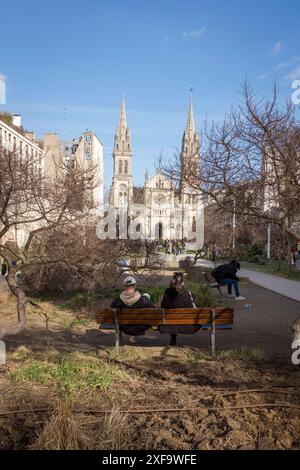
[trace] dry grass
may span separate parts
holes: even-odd
[[[49,420],[38,436],[35,442],[31,447],[32,450],[86,450],[92,447],[104,450],[123,450],[129,448],[129,437],[127,416],[117,408],[113,408],[112,412],[107,414],[104,418],[88,418],[81,414],[74,415],[68,403],[63,401],[58,406]]]
[[[96,442],[96,448],[103,450],[125,450],[130,448],[130,435],[128,427],[128,420],[127,415],[121,412],[118,407],[114,407],[110,413],[106,414],[104,418],[89,419],[85,424],[92,424],[97,426],[97,436],[95,436],[94,443]]]
[[[15,361],[23,361],[27,359],[29,359],[28,358],[32,352],[31,350],[24,345],[20,345],[13,353],[10,354],[10,359],[14,360]]]
[[[78,421],[78,420],[73,414],[69,406],[64,402],[61,401],[51,418],[42,431],[35,442],[32,447],[33,450],[85,450],[89,448],[90,441]]]
[[[10,293],[5,291],[6,292],[1,291],[0,294],[0,304],[5,304],[9,301]]]
[[[68,308],[67,303],[63,304],[61,299],[59,297],[50,300],[46,300],[38,298],[33,299],[35,303],[41,307],[47,314],[49,318],[49,326],[59,330],[62,329],[71,329],[80,331],[84,331],[87,326],[91,323],[91,319],[89,319],[88,311],[81,308],[72,308]],[[16,300],[14,296],[5,291],[0,290],[0,324],[7,326],[7,322],[14,321],[17,317]],[[40,309],[32,305],[28,301],[27,306],[28,327],[33,328],[37,327],[45,328],[45,318]],[[86,315],[83,314],[85,310]]]

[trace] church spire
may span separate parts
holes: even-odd
[[[193,110],[192,100],[192,96],[191,94],[190,99],[189,108],[187,124],[186,130],[192,133],[195,133],[195,124]]]
[[[132,154],[130,129],[127,126],[126,111],[124,94],[122,97],[122,101],[120,117],[118,126],[116,130],[115,136],[114,151],[114,155],[122,155],[127,156]]]
[[[125,97],[123,94],[122,98],[122,102],[120,118],[119,127],[122,128],[127,128],[126,112],[125,105]]]
[[[191,89],[191,94],[190,98],[188,116],[186,128],[183,134],[182,142],[181,155],[181,180],[180,184],[181,190],[190,186],[196,186],[199,179],[199,171],[200,149],[200,141],[199,136],[196,129],[193,110],[192,97],[192,87]]]
[[[123,94],[120,117],[115,134],[113,155],[114,163],[113,180],[110,199],[112,203],[115,207],[120,207],[120,204],[129,203],[132,201],[133,193],[132,164],[132,158],[131,135],[130,130],[127,126],[127,124],[124,95]]]

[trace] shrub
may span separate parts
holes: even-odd
[[[196,283],[189,281],[187,283],[187,287],[195,296],[195,302],[198,308],[199,307],[215,307],[216,303],[214,296],[211,289],[210,288],[206,283]]]
[[[148,293],[150,296],[152,302],[156,305],[160,305],[160,302],[163,295],[165,291],[165,286],[154,286],[156,287],[142,288],[139,289],[140,293]]]

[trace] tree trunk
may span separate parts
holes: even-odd
[[[10,290],[17,300],[17,305],[18,323],[15,325],[0,328],[0,339],[5,338],[3,337],[15,335],[19,333],[25,329],[27,325],[27,320],[26,309],[27,299],[25,294],[23,290],[19,287],[17,282],[15,276],[18,271],[16,268],[9,264],[8,267],[8,274],[6,278]]]

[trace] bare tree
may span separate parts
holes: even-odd
[[[43,245],[37,245],[42,235],[65,230],[71,231],[72,227],[76,228],[81,220],[83,224],[92,211],[91,197],[94,181],[95,169],[91,167],[87,170],[79,167],[77,164],[75,168],[63,167],[57,169],[57,176],[55,180],[50,180],[43,174],[41,161],[37,158],[32,156],[21,154],[16,150],[10,151],[0,145],[0,254],[6,262],[8,267],[7,282],[11,291],[17,300],[18,321],[16,325],[2,328],[0,332],[0,337],[15,334],[25,328],[27,322],[26,309],[27,299],[24,291],[17,281],[16,274],[27,266],[59,261],[53,255],[49,257]],[[21,242],[18,249],[12,243],[5,243],[6,236],[11,231],[18,232]]]
[[[118,286],[123,274],[119,261],[124,259],[128,261],[130,272],[150,281],[154,281],[163,266],[163,258],[158,254],[156,242],[147,240],[128,240],[115,239],[99,240],[96,236],[95,221],[91,221],[83,226],[80,223],[72,226],[66,226],[61,229],[40,234],[36,239],[33,247],[36,262],[23,270],[23,279],[31,293],[35,293],[47,290],[86,290],[91,292],[100,291],[103,295],[110,294],[112,290]],[[34,283],[29,281],[34,279]]]
[[[285,237],[290,240],[300,239],[300,132],[292,104],[288,102],[282,107],[279,102],[277,90],[275,85],[270,99],[259,99],[246,81],[242,86],[242,101],[240,106],[229,114],[221,124],[215,123],[205,128],[200,163],[200,184],[194,188],[206,196],[206,204],[218,211],[234,214],[243,220],[244,225],[273,224],[281,230]],[[190,173],[183,172],[180,163],[180,155],[176,155],[174,159],[161,161],[162,171],[172,180],[179,181],[183,178],[189,186],[193,186],[194,178]]]

